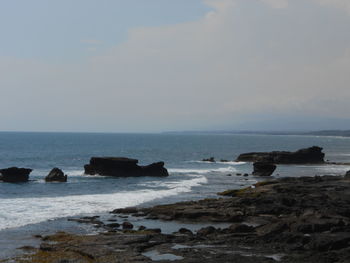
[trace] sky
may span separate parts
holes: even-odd
[[[350,129],[350,0],[124,0],[30,0],[3,0],[0,4],[0,131],[58,131],[89,132],[151,132],[193,130],[295,130]]]

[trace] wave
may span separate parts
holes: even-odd
[[[230,173],[235,172],[238,170],[234,167],[231,166],[227,167],[216,168],[208,169],[196,169],[178,168],[168,169],[169,173],[189,174],[199,174],[218,173]]]
[[[163,183],[168,189],[160,190],[154,190],[146,189],[134,191],[125,191],[109,194],[100,194],[67,196],[35,198],[24,198],[2,199],[0,205],[0,230],[2,229],[18,227],[30,224],[34,224],[53,219],[78,215],[82,214],[97,213],[109,211],[113,209],[139,205],[157,199],[172,196],[191,191],[192,187],[198,186],[207,183],[207,179],[203,176],[192,176],[192,179],[175,182]]]
[[[220,164],[235,165],[242,165],[247,163],[245,162],[233,161],[223,162],[219,161],[213,162],[205,161],[191,160],[193,161],[188,161],[188,163],[198,163],[213,164]]]

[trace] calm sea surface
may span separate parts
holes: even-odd
[[[298,149],[315,145],[323,147],[328,160],[338,162],[350,162],[350,138],[330,137],[257,135],[182,135],[160,134],[99,134],[77,133],[0,133],[0,168],[15,166],[33,169],[29,183],[19,184],[0,183],[0,248],[2,238],[10,233],[21,233],[15,229],[29,229],[39,223],[44,224],[50,220],[72,216],[107,212],[116,208],[146,204],[166,203],[208,197],[215,197],[216,193],[231,188],[238,188],[250,185],[260,180],[260,178],[236,176],[236,173],[249,173],[253,170],[251,164],[233,162],[240,153],[254,151],[288,150],[293,151]],[[121,156],[139,159],[139,164],[147,164],[158,161],[164,161],[170,173],[169,178],[114,178],[83,175],[83,167],[92,156]],[[280,165],[275,173],[274,177],[324,174],[344,174],[350,167],[330,165]],[[53,167],[60,167],[68,176],[68,183],[45,183],[43,179]],[[218,160],[223,159],[232,160],[227,163],[208,163],[199,161],[212,156]]]

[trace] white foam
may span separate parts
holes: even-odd
[[[134,206],[160,198],[171,196],[186,192],[190,192],[192,187],[207,183],[207,179],[203,176],[193,176],[193,179],[176,182],[164,182],[163,185],[167,185],[168,189],[164,190],[143,190],[123,192],[118,192],[110,194],[76,195],[57,197],[31,198],[25,198],[3,199],[0,204],[0,229],[10,228],[22,226],[30,224],[39,223],[51,219],[89,213],[96,213],[109,211],[113,209]]]
[[[223,162],[219,161],[213,162],[205,161],[201,161],[191,160],[193,161],[188,161],[188,163],[198,163],[213,164],[220,164],[235,165],[241,165],[246,164],[246,162],[232,161]]]
[[[207,169],[189,169],[183,168],[168,169],[169,173],[173,173],[190,174],[199,174],[218,173],[226,173],[235,172],[238,170],[234,167],[230,166],[226,167],[217,168]]]

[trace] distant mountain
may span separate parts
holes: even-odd
[[[305,133],[305,135],[309,135],[324,136],[337,136],[346,137],[350,137],[350,130],[324,130],[322,131],[317,131],[309,132]]]
[[[164,132],[164,134],[200,134],[204,135],[217,134],[244,134],[269,135],[299,135],[320,136],[331,136],[350,137],[350,130],[332,130],[310,131],[245,131],[229,131],[220,130],[216,131],[174,131]]]

